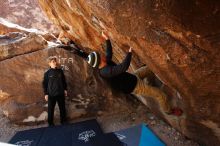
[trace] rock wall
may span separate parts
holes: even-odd
[[[220,145],[220,97],[220,86],[219,75],[220,61],[219,57],[220,31],[220,2],[204,0],[200,1],[194,0],[99,0],[39,0],[40,5],[50,19],[63,30],[63,35],[70,38],[84,47],[87,47],[93,50],[103,51],[101,44],[103,40],[101,33],[102,30],[106,31],[113,43],[114,58],[117,62],[122,60],[127,50],[127,46],[132,46],[134,49],[134,55],[130,71],[134,70],[143,64],[147,64],[163,83],[167,85],[166,91],[174,105],[181,107],[184,111],[184,116],[178,118],[164,117],[169,123],[187,136],[196,140],[202,144],[207,145]],[[157,106],[149,104],[150,108],[160,116]]]

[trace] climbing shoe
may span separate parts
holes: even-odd
[[[179,108],[175,107],[174,109],[173,107],[169,113],[166,114],[170,115],[173,115],[178,117],[182,115],[183,113],[183,111]]]

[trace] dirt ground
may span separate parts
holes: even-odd
[[[158,118],[153,114],[146,108],[145,107],[140,105],[135,111],[111,113],[111,115],[103,115],[97,118],[98,121],[105,132],[110,132],[115,131],[139,124],[144,123],[148,125],[160,138],[162,140],[169,146],[199,146],[199,145],[191,140],[188,139],[173,128]],[[3,142],[8,142],[13,135],[18,131],[35,128],[47,126],[47,124],[43,124],[32,126],[20,126],[13,124],[11,124],[9,120],[4,116],[3,115],[2,111],[0,111],[0,141]],[[79,121],[79,120],[75,121],[70,121],[72,122],[70,123]]]

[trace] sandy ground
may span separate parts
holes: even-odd
[[[147,124],[168,146],[199,146],[198,144],[186,138],[181,134],[177,131],[148,111],[145,107],[141,106],[137,106],[139,107],[134,111],[127,112],[113,113],[110,115],[103,115],[97,118],[101,126],[105,132],[110,132],[115,131],[133,126],[138,124],[143,123]],[[30,129],[47,126],[47,124],[43,124],[34,126],[20,126],[9,123],[11,122],[4,116],[0,110],[0,141],[3,142],[8,142],[13,135],[18,131],[23,130]],[[71,121],[72,122],[70,123],[75,122],[77,121]]]

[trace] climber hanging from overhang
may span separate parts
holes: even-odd
[[[141,67],[132,74],[127,72],[128,68],[129,68],[132,56],[132,50],[131,46],[125,58],[121,63],[117,64],[116,63],[112,61],[112,55],[113,55],[111,42],[109,38],[106,34],[102,32],[102,35],[105,39],[105,43],[104,47],[106,51],[106,55],[101,55],[101,54],[97,52],[93,52],[88,55],[88,54],[79,49],[75,49],[71,48],[71,43],[64,47],[61,47],[67,50],[71,51],[80,56],[87,59],[88,64],[89,64],[94,68],[98,69],[101,77],[109,82],[112,88],[126,94],[131,94],[138,95],[138,99],[147,106],[146,98],[150,97],[154,99],[159,105],[162,112],[168,115],[170,115],[181,116],[182,112],[182,110],[178,108],[172,108],[168,101],[166,94],[163,91],[156,87],[151,86],[147,84],[143,81],[144,78],[148,78],[155,74],[146,66]]]

